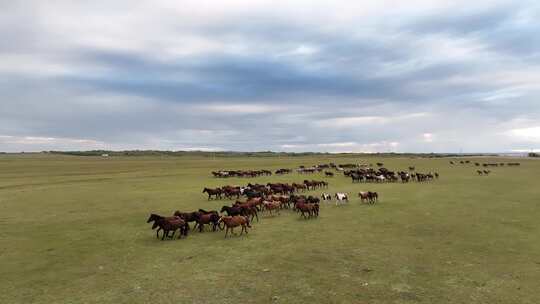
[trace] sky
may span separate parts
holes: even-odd
[[[137,149],[226,151],[345,152],[504,152],[540,150],[540,1],[535,1],[234,1],[0,1],[0,152],[58,150],[126,150]]]

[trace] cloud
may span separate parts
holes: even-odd
[[[306,1],[283,3],[235,0],[224,5],[187,1],[179,3],[167,1],[99,1],[69,2],[10,1],[0,4],[0,84],[0,118],[1,150],[84,149],[103,146],[113,149],[210,149],[248,151],[258,150],[369,151],[458,152],[505,151],[525,149],[538,140],[535,134],[540,112],[540,87],[537,80],[540,69],[540,5],[535,1],[492,0],[475,3],[463,0],[448,2],[421,0],[403,2],[389,1],[336,2]]]
[[[433,134],[431,133],[423,133],[422,136],[424,141],[430,143],[428,142],[433,142],[434,138]]]
[[[511,137],[518,138],[516,139],[531,142],[540,142],[540,126],[535,126],[537,127],[519,128],[510,130],[505,134]]]
[[[3,151],[12,151],[11,147],[24,147],[22,151],[35,151],[36,148],[40,150],[48,150],[42,148],[50,148],[49,150],[57,148],[71,150],[84,150],[103,149],[107,146],[104,142],[90,139],[68,138],[41,137],[39,136],[22,136],[0,135],[0,143],[4,147],[8,148]],[[18,151],[15,149],[12,150],[14,151]]]
[[[419,112],[421,113],[410,113],[398,115],[388,116],[362,116],[340,117],[325,119],[318,121],[317,124],[322,127],[340,128],[357,127],[355,126],[372,125],[397,124],[405,122],[409,120],[421,119],[430,115],[429,113]]]
[[[287,144],[279,146],[283,150],[293,152],[306,152],[310,151],[336,153],[363,153],[386,152],[396,152],[399,146],[399,142],[394,142],[383,141],[379,142],[364,143],[350,142],[321,143],[315,144]]]
[[[198,111],[206,111],[219,113],[224,114],[259,114],[270,113],[275,112],[286,111],[286,108],[277,106],[256,104],[212,104],[208,105],[204,105],[195,107]]]

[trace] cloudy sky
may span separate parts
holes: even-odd
[[[0,1],[0,151],[127,149],[272,151],[385,152],[495,152],[540,149],[540,1],[282,1],[82,1],[52,1]]]

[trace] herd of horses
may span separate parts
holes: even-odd
[[[241,196],[246,196],[247,198],[260,197],[273,194],[292,194],[298,192],[303,192],[307,190],[314,190],[320,188],[328,188],[329,183],[325,181],[309,180],[304,180],[303,183],[267,183],[266,185],[249,183],[245,186],[234,186],[228,185],[216,188],[211,188],[205,187],[202,192],[208,194],[208,200],[215,199],[231,199],[236,197],[237,199]]]
[[[272,175],[272,170],[261,169],[263,170],[224,170],[212,171],[212,176],[217,178],[238,177],[251,177],[268,176]],[[351,163],[341,164],[330,163],[326,164],[318,164],[313,166],[307,167],[302,165],[295,169],[296,173],[303,174],[317,173],[321,172],[325,169],[330,169],[332,168],[337,170],[342,171],[349,168],[356,168],[362,166],[358,164],[349,164]],[[278,175],[289,174],[293,172],[293,169],[287,168],[282,168],[275,170],[274,174]],[[326,171],[325,174],[328,177],[333,177],[334,175],[332,172]],[[382,167],[384,163],[376,163],[377,166]],[[373,166],[371,163],[369,166]]]
[[[160,232],[162,232],[161,239],[169,238],[173,238],[178,231],[178,238],[187,237],[190,230],[198,230],[202,233],[208,226],[213,232],[225,230],[225,238],[234,233],[234,228],[241,227],[240,235],[247,233],[253,222],[259,222],[259,214],[265,213],[271,216],[280,215],[282,210],[290,210],[299,214],[302,219],[311,219],[319,217],[321,198],[323,201],[330,202],[335,198],[336,205],[340,204],[348,203],[349,199],[347,193],[342,193],[338,192],[333,196],[327,193],[322,193],[320,199],[312,195],[296,194],[289,195],[277,194],[264,195],[259,197],[253,197],[249,198],[245,201],[236,200],[232,205],[223,205],[219,211],[215,210],[208,211],[203,209],[191,212],[185,212],[175,211],[172,216],[163,216],[155,214],[151,214],[146,223],[152,223],[152,230],[156,229],[156,238],[160,238]],[[358,193],[362,203],[373,204],[378,201],[378,192],[367,191]],[[192,228],[189,223],[193,223]]]
[[[478,175],[482,176],[485,175],[486,175],[486,176],[490,174],[492,172],[489,170],[477,170]]]
[[[235,228],[241,227],[240,235],[248,232],[254,222],[259,222],[259,215],[266,214],[273,217],[286,210],[297,213],[302,219],[313,219],[319,216],[321,200],[329,204],[335,200],[336,205],[349,203],[349,193],[339,192],[332,194],[324,192],[319,197],[311,195],[305,195],[304,192],[312,190],[327,189],[329,185],[328,181],[304,179],[302,183],[269,183],[265,184],[249,183],[245,186],[227,185],[215,188],[205,187],[202,192],[208,195],[208,200],[215,199],[223,199],[236,200],[231,204],[222,206],[220,210],[208,210],[200,209],[190,212],[175,211],[172,216],[163,216],[156,214],[151,214],[146,223],[152,223],[152,230],[156,230],[156,237],[161,239],[172,238],[178,233],[178,238],[187,237],[191,230],[205,231],[206,227],[215,232],[225,230],[225,238],[233,234]],[[392,171],[385,168],[383,163],[377,162],[376,167],[371,164],[320,164],[308,167],[300,166],[295,169],[283,168],[275,170],[274,174],[278,175],[289,174],[295,172],[299,174],[322,173],[328,178],[333,178],[336,174],[328,170],[333,169],[337,172],[342,172],[343,176],[351,178],[353,183],[420,182],[427,182],[439,178],[439,174],[435,172],[421,173],[416,171],[414,166],[408,167],[408,171]],[[212,172],[214,177],[249,177],[268,176],[273,175],[271,170],[221,170]],[[483,166],[485,169],[475,171],[480,175],[488,175],[492,172],[485,167],[514,166],[520,166],[520,163],[481,163],[468,160],[455,161],[451,159],[450,164],[473,164],[477,167]],[[357,194],[361,203],[374,204],[379,200],[379,193],[370,191],[362,191]]]
[[[489,167],[502,167],[506,165],[507,166],[519,166],[522,165],[518,162],[510,162],[506,163],[502,162],[498,163],[484,163],[474,162],[474,165],[478,167],[478,166]],[[460,161],[452,161],[448,162],[452,165],[461,164],[469,164],[472,162],[469,160],[464,160]]]
[[[328,189],[329,183],[323,180],[310,180],[306,179],[301,183],[269,183],[265,184],[249,183],[245,186],[227,185],[215,188],[205,187],[202,192],[208,195],[208,200],[228,199],[235,200],[231,205],[223,205],[219,210],[208,210],[200,209],[196,211],[186,212],[176,211],[170,216],[151,214],[146,223],[152,223],[152,230],[156,230],[156,238],[173,238],[178,232],[178,238],[186,237],[192,229],[202,232],[207,228],[215,232],[225,230],[225,238],[233,234],[235,228],[241,227],[240,235],[248,232],[254,222],[259,222],[260,215],[265,214],[272,216],[280,215],[282,211],[287,210],[298,213],[302,219],[313,219],[319,216],[321,200],[327,203],[346,204],[350,201],[348,193],[339,192],[332,194],[324,192],[319,197],[303,193],[309,190]],[[330,163],[307,167],[301,166],[294,171],[301,174],[316,172],[324,172],[325,177],[334,177],[334,173],[327,170],[333,169],[352,179],[353,182],[391,182],[400,180],[404,182],[415,181],[419,182],[431,180],[439,177],[438,173],[429,173],[425,174],[416,172],[414,167],[409,167],[409,172],[402,171],[394,172],[383,167],[384,163],[376,163],[377,170],[372,165],[344,164],[337,165]],[[264,176],[273,175],[271,170],[221,170],[212,172],[215,177],[241,177]],[[362,191],[357,194],[361,203],[374,204],[379,200],[378,192]],[[278,175],[293,173],[292,169],[281,168],[273,172]]]
[[[474,162],[474,166],[479,167],[481,166],[485,168],[488,167],[504,167],[505,165],[511,167],[519,166],[522,165],[518,162],[510,162],[506,163],[502,162],[496,163],[497,162],[484,163]],[[451,161],[449,162],[451,165],[462,164],[462,165],[471,164],[471,160],[463,160],[459,161]],[[491,171],[486,169],[480,170],[479,169],[475,172],[480,176],[486,176],[490,175]]]
[[[237,177],[252,177],[267,176],[272,175],[272,172],[268,170],[225,170],[213,171],[211,172],[213,176],[218,178]]]
[[[250,198],[245,201],[236,200],[232,205],[223,205],[219,212],[216,210],[207,211],[203,209],[191,212],[185,212],[175,211],[172,216],[163,216],[155,214],[151,214],[146,223],[152,223],[152,230],[156,229],[156,238],[160,238],[160,232],[162,231],[161,241],[167,238],[173,238],[178,231],[178,238],[187,237],[189,231],[198,229],[202,233],[206,227],[210,227],[212,231],[221,231],[225,229],[225,238],[229,237],[229,232],[234,235],[234,228],[241,227],[241,235],[248,232],[248,228],[252,228],[251,224],[255,221],[259,222],[259,214],[263,213],[267,213],[271,216],[280,215],[282,209],[289,209],[300,214],[301,218],[308,219],[314,218],[319,216],[319,206],[320,200],[314,196],[296,195],[278,195],[274,194],[267,196]],[[193,222],[193,228],[189,225]]]
[[[359,168],[357,169],[344,171],[343,174],[351,178],[353,183],[358,182],[376,182],[380,183],[389,182],[396,182],[400,181],[403,183],[407,183],[412,181],[421,182],[431,181],[439,178],[439,174],[435,172],[424,173],[416,172],[414,167],[409,167],[410,172],[404,171],[399,171],[397,172],[391,171],[383,167],[377,169],[369,168]]]

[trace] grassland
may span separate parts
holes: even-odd
[[[522,159],[520,167],[493,168],[490,177],[478,177],[470,165],[449,166],[447,159],[389,158],[340,158],[331,156],[238,158],[178,157],[83,157],[40,155],[2,155],[0,159],[0,303],[453,303],[540,303],[540,161]],[[207,201],[201,187],[252,182],[301,181],[305,177],[298,174],[247,179],[217,179],[210,177],[209,170],[295,167],[301,164],[308,165],[329,161],[340,163],[383,161],[389,169],[403,169],[414,164],[418,171],[437,170],[441,175],[440,180],[427,184],[353,184],[341,175],[329,179],[331,192],[346,191],[352,194],[362,190],[375,190],[381,194],[380,203],[373,206],[361,205],[356,197],[348,206],[322,205],[319,219],[305,221],[289,211],[275,217],[266,217],[254,226],[247,237],[223,238],[223,232],[194,233],[184,240],[158,241],[145,221],[151,211],[169,215],[175,210],[216,209],[228,201]]]

